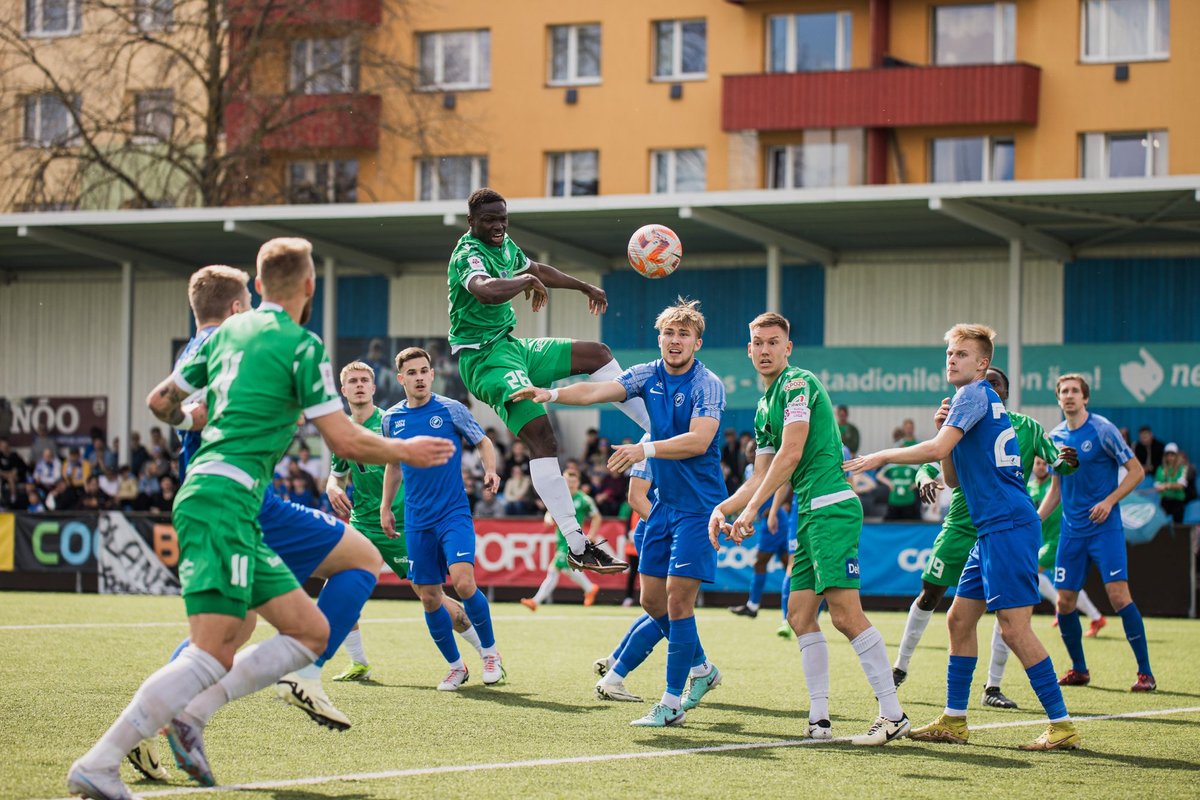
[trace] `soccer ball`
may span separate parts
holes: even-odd
[[[629,241],[627,252],[630,265],[645,278],[655,279],[667,277],[679,266],[682,255],[682,245],[680,239],[672,230],[661,224],[650,224],[642,227],[635,232]]]

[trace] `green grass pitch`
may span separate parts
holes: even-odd
[[[223,785],[261,783],[256,789],[216,790],[205,797],[327,798],[738,797],[896,798],[993,796],[1019,798],[1200,797],[1200,621],[1150,618],[1146,626],[1160,691],[1147,696],[1127,692],[1136,670],[1118,618],[1086,646],[1094,684],[1064,691],[1084,737],[1084,750],[1066,753],[1023,753],[1014,748],[1042,732],[1041,710],[1014,656],[1003,689],[1022,707],[1014,712],[979,707],[992,622],[980,624],[984,652],[972,692],[972,739],[966,747],[901,741],[882,748],[856,748],[844,743],[802,744],[808,700],[795,642],[776,638],[777,610],[748,621],[720,609],[701,609],[697,620],[706,651],[724,672],[724,681],[680,727],[656,732],[628,727],[663,690],[664,644],[626,683],[649,700],[643,704],[599,702],[592,694],[591,662],[614,647],[637,610],[557,604],[532,613],[516,604],[494,604],[495,625],[510,680],[498,689],[481,686],[478,657],[464,652],[473,677],[458,694],[433,690],[446,671],[415,602],[377,601],[368,604],[362,629],[375,680],[361,685],[329,681],[348,661],[341,652],[326,670],[326,688],[355,726],[341,735],[317,727],[298,711],[275,701],[270,690],[223,708],[206,730],[207,748],[216,776]],[[0,598],[0,798],[63,798],[66,769],[110,724],[145,677],[162,663],[186,631],[180,599],[5,593]],[[823,618],[830,644],[834,735],[861,734],[876,714],[876,705],[850,646]],[[899,696],[915,726],[931,720],[944,705],[945,627],[940,613],[930,627]],[[127,765],[122,772],[135,791],[150,796],[182,796],[190,785],[172,763],[168,785],[139,781]],[[1033,621],[1061,673],[1066,661],[1061,641],[1044,616]],[[901,613],[872,613],[893,654],[904,622]],[[1089,720],[1093,716],[1141,714],[1145,716]]]

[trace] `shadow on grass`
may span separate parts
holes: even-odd
[[[585,703],[570,704],[548,701],[529,693],[514,692],[503,687],[494,688],[482,686],[463,686],[456,694],[466,700],[487,702],[505,706],[519,707],[523,709],[535,708],[553,712],[573,714],[588,713],[604,710],[607,706]]]
[[[284,789],[258,789],[240,790],[247,793],[272,798],[272,800],[370,800],[377,795],[367,793],[355,792],[342,794],[331,791],[331,787],[326,785],[323,791],[318,790],[312,791],[292,788]]]

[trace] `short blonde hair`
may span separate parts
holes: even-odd
[[[1080,385],[1083,398],[1085,401],[1090,399],[1090,388],[1087,379],[1083,374],[1077,373],[1068,373],[1062,375],[1057,378],[1055,386],[1055,392],[1056,398],[1059,394],[1059,390],[1062,384],[1067,381],[1072,380],[1078,381]]]
[[[257,273],[262,282],[264,293],[282,297],[291,296],[299,289],[305,279],[314,269],[312,258],[312,244],[305,239],[293,237],[282,237],[269,240],[260,248],[257,258]]]
[[[790,335],[790,324],[788,320],[780,314],[775,312],[766,312],[759,315],[749,323],[749,328],[752,334],[756,328],[765,327],[778,327],[782,329],[786,335]]]
[[[993,329],[985,325],[980,324],[958,323],[945,333],[944,339],[948,344],[959,339],[964,339],[979,342],[982,355],[990,362],[994,355],[994,342],[997,334]]]
[[[661,331],[665,326],[673,324],[691,328],[696,331],[697,338],[702,337],[705,329],[705,319],[699,308],[700,300],[689,300],[679,296],[675,304],[664,309],[657,317],[655,323],[656,330]]]
[[[373,367],[361,361],[356,360],[347,364],[341,369],[339,377],[340,382],[344,384],[349,374],[354,371],[361,371],[366,372],[371,375],[373,383],[375,379],[375,371]]]
[[[223,265],[209,265],[198,270],[190,277],[188,287],[189,304],[198,323],[216,320],[223,320],[229,316],[231,304],[242,297],[247,290],[249,275],[242,270]]]

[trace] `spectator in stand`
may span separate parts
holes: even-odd
[[[1170,443],[1164,446],[1163,462],[1156,471],[1154,477],[1154,490],[1159,493],[1161,508],[1177,524],[1182,524],[1184,512],[1187,483],[1187,465],[1183,460],[1176,443]]]
[[[476,446],[469,444],[467,440],[464,440],[461,456],[461,467],[465,475],[470,475],[472,479],[478,479],[482,480],[485,471],[482,463],[482,459]]]
[[[915,435],[915,423],[911,418],[907,418],[902,421],[899,440],[896,446],[907,447],[916,444],[918,440]]]
[[[1165,444],[1156,438],[1150,426],[1144,424],[1138,431],[1138,441],[1134,446],[1134,455],[1142,465],[1147,475],[1154,476],[1164,459]]]
[[[528,474],[528,467],[530,459],[528,449],[522,441],[514,439],[507,463],[507,468],[511,471],[512,466],[520,467],[524,473]]]
[[[130,438],[130,468],[133,475],[137,476],[141,475],[145,463],[150,460],[150,454],[142,443],[140,433],[132,432]]]
[[[505,508],[505,514],[510,516],[527,515],[531,513],[532,508],[529,499],[532,488],[532,484],[524,469],[518,465],[513,465],[510,469],[510,475],[504,486],[503,493]],[[514,456],[517,449],[519,442],[514,442]]]
[[[35,465],[33,472],[34,481],[43,491],[48,492],[62,479],[62,465],[52,448],[43,448],[42,457]]]
[[[877,472],[876,479],[888,489],[887,508],[884,517],[885,521],[913,520],[918,521],[922,518],[916,490],[916,482],[917,468],[912,465],[889,464]]]
[[[151,445],[150,449],[152,457],[150,464],[152,465],[155,476],[160,478],[172,474],[171,461],[168,452],[159,445]]]
[[[626,502],[628,487],[628,480],[623,474],[611,469],[605,469],[603,477],[595,491],[593,498],[601,514],[610,517],[619,516],[621,506]]]
[[[44,425],[37,425],[30,449],[31,459],[38,453],[42,453],[48,449],[58,456],[58,447],[57,440],[48,433]]]
[[[118,507],[123,510],[131,510],[138,497],[138,481],[134,476],[129,465],[122,465],[118,471],[118,487],[115,497]]]
[[[309,483],[304,476],[295,476],[290,481],[290,490],[287,496],[291,502],[310,508],[316,508],[318,504],[315,493],[310,488]]]
[[[296,461],[297,466],[311,477],[314,483],[320,483],[322,480],[322,464],[320,460],[313,457],[310,450],[307,446],[301,445]]]
[[[281,499],[286,499],[288,492],[287,484],[284,476],[278,473],[274,473],[272,483],[268,490]]]
[[[148,497],[157,494],[160,489],[157,470],[154,460],[147,460],[144,465],[138,481],[138,492],[140,496]]]
[[[155,426],[150,429],[150,436],[149,449],[153,455],[156,447],[165,457],[169,459],[173,453],[169,442],[164,436],[161,427]]]
[[[484,491],[475,504],[473,508],[473,515],[478,518],[490,518],[501,517],[505,515],[505,502],[501,495],[487,491]]]
[[[44,512],[46,508],[41,495],[34,483],[26,484],[26,498],[23,510],[29,513],[39,513]]]
[[[107,495],[101,490],[98,475],[92,474],[86,479],[83,491],[79,499],[79,507],[85,510],[105,510],[111,507],[111,497]]]
[[[79,494],[76,489],[60,478],[54,485],[52,489],[47,493],[45,503],[47,510],[56,511],[65,511],[72,510],[78,507]]]
[[[175,480],[170,474],[159,478],[159,490],[157,494],[152,497],[149,510],[153,512],[168,514],[172,513],[176,490],[176,485]]]
[[[1134,444],[1128,427],[1123,426],[1118,429],[1121,436],[1125,443],[1132,448]]]
[[[16,502],[18,495],[18,485],[26,481],[28,473],[28,465],[12,447],[8,437],[0,438],[0,505],[9,505]]]
[[[106,467],[99,473],[93,473],[93,477],[97,477],[100,491],[104,493],[109,499],[115,501],[119,490],[120,484],[119,478],[115,469]]]
[[[730,495],[741,483],[745,465],[744,452],[734,428],[725,428],[724,433],[724,441],[721,452],[721,462],[728,468],[722,470],[726,477],[726,484]]]
[[[592,458],[598,452],[600,437],[597,428],[588,428],[585,434],[585,438],[584,447],[581,460],[586,463],[590,463]]]
[[[62,467],[63,478],[74,488],[82,490],[88,478],[91,474],[91,468],[82,458],[81,450],[77,447],[73,447],[68,450],[67,458]]]
[[[838,405],[836,408],[836,418],[842,442],[844,446],[848,448],[853,456],[857,456],[860,446],[860,433],[856,426],[849,422],[849,408],[845,405]]]

